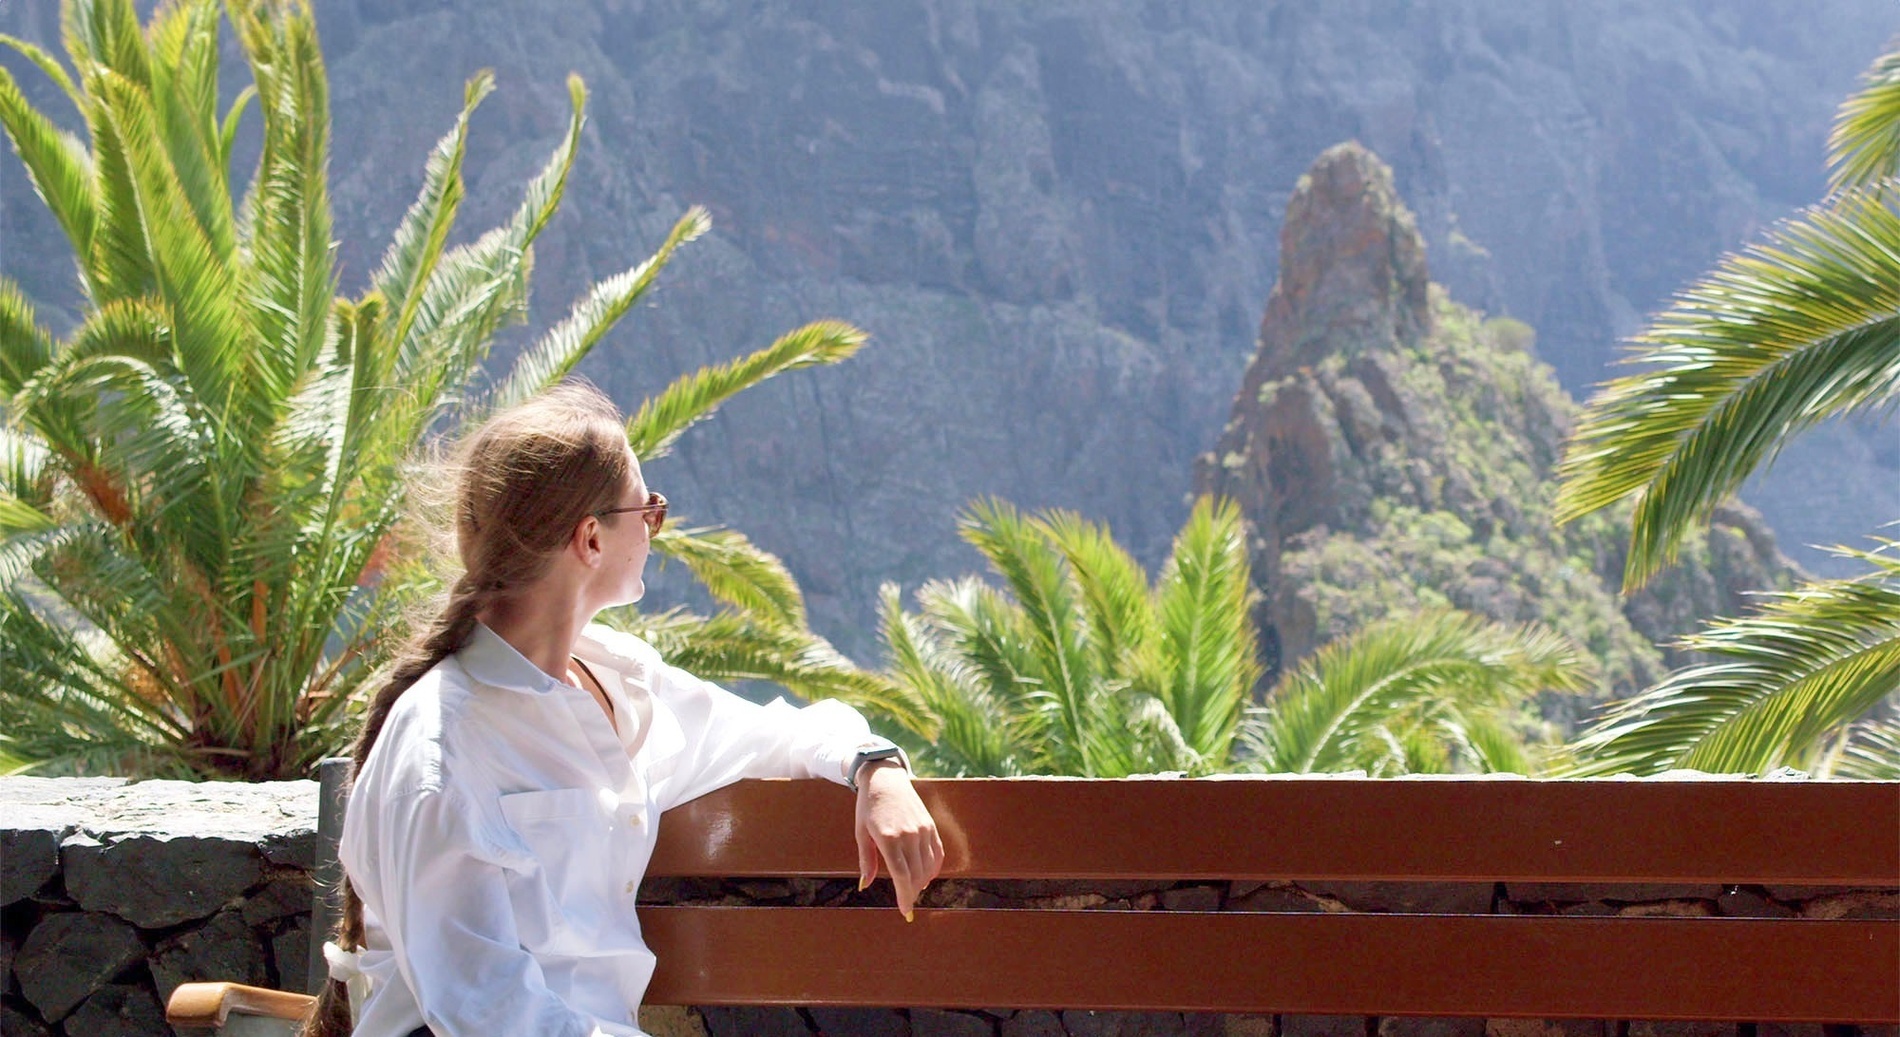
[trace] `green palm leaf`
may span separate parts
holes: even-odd
[[[602,622],[635,635],[650,643],[668,662],[707,680],[718,682],[765,682],[781,686],[808,701],[833,698],[913,728],[922,718],[900,690],[882,676],[856,667],[827,641],[812,632],[730,611],[707,617],[676,609],[652,615],[625,609],[602,613]]]
[[[1900,48],[1881,55],[1864,75],[1862,89],[1844,103],[1838,114],[1829,141],[1830,184],[1836,190],[1875,185],[1900,173]]]
[[[377,291],[394,306],[388,337],[397,343],[406,339],[423,297],[423,290],[438,261],[465,192],[461,171],[465,155],[469,122],[476,108],[494,89],[493,73],[485,70],[472,77],[465,86],[463,107],[452,130],[438,141],[426,162],[422,189],[398,225],[373,281]]]
[[[1804,766],[1818,759],[1826,741],[1900,688],[1900,559],[1885,551],[1846,553],[1875,565],[1875,574],[1855,579],[1812,582],[1790,592],[1769,595],[1759,614],[1721,621],[1683,641],[1683,648],[1712,655],[1719,661],[1682,670],[1642,694],[1618,704],[1572,744],[1580,773],[1652,773],[1673,768],[1760,774],[1784,765]]]
[[[1845,779],[1891,781],[1900,780],[1900,717],[1890,716],[1882,720],[1862,722],[1852,728],[1841,752],[1827,776]]]
[[[1241,735],[1263,769],[1304,773],[1364,769],[1376,772],[1430,760],[1435,752],[1424,751],[1413,732],[1429,727],[1432,718],[1506,708],[1544,690],[1574,691],[1587,687],[1591,676],[1588,658],[1563,638],[1541,628],[1493,623],[1469,614],[1447,611],[1382,620],[1326,645],[1297,670],[1285,674],[1269,696],[1266,708],[1251,713]]]
[[[1560,468],[1559,517],[1566,522],[1630,496],[1638,497],[1624,582],[1635,587],[1673,557],[1683,537],[1792,436],[1832,416],[1891,403],[1900,393],[1900,214],[1870,188],[1856,188],[1779,226],[1763,243],[1724,261],[1710,277],[1690,290],[1640,338],[1650,346],[1633,359],[1654,369],[1616,380],[1591,400]]]
[[[805,367],[836,363],[855,354],[865,341],[865,334],[845,323],[820,320],[785,334],[770,345],[736,361],[707,367],[676,380],[658,395],[645,401],[628,423],[628,437],[636,455],[644,462],[665,456],[679,436],[693,424],[712,415],[725,400],[780,373]]]
[[[802,595],[793,577],[777,557],[756,547],[741,532],[722,528],[681,528],[674,525],[652,538],[655,552],[685,565],[717,600],[770,623],[793,628],[803,628],[806,618]]]
[[[81,257],[90,254],[97,217],[97,199],[93,183],[94,171],[85,147],[76,137],[57,128],[53,122],[29,104],[9,71],[0,67],[0,118],[16,154],[20,157],[37,192]]]
[[[518,359],[508,376],[487,403],[490,408],[499,409],[521,402],[566,377],[600,340],[649,289],[666,263],[680,246],[707,232],[711,220],[705,209],[694,206],[676,224],[656,252],[638,266],[597,284],[573,308],[570,315]],[[714,401],[701,412],[702,417],[718,404]],[[635,451],[638,456],[651,458],[652,454]]]
[[[1099,677],[1092,661],[1072,579],[1061,554],[1033,523],[1004,501],[986,500],[974,503],[959,523],[962,534],[1003,578],[1023,616],[1023,630],[1031,647],[1038,696],[1045,698],[1060,738],[1049,746],[1064,766],[1089,775],[1102,773],[1092,733],[1103,727]]]
[[[1249,694],[1260,673],[1251,623],[1246,621],[1251,597],[1248,553],[1240,510],[1232,501],[1200,499],[1175,541],[1172,554],[1158,581],[1156,612],[1160,624],[1156,648],[1166,660],[1164,681],[1155,691],[1185,741],[1201,759],[1216,767],[1224,762]]]

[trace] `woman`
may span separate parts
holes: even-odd
[[[868,885],[882,856],[905,915],[942,864],[942,844],[894,745],[872,737],[862,717],[840,702],[757,706],[664,663],[645,642],[590,623],[601,609],[641,599],[643,566],[666,513],[665,498],[648,490],[613,404],[592,388],[565,386],[487,421],[463,447],[455,512],[457,543],[465,569],[442,612],[401,659],[373,698],[355,754],[356,776],[340,850],[349,886],[338,946],[327,948],[333,978],[348,981],[357,1037],[640,1034],[634,1016],[654,967],[633,908],[663,810],[743,777],[822,777],[855,787],[861,882]],[[315,1031],[350,1032],[333,995]]]

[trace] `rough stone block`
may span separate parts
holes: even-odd
[[[1220,1021],[1219,1037],[1280,1037],[1277,1027],[1275,1017],[1268,1015],[1232,1014],[1219,1017]]]
[[[58,872],[58,847],[62,832],[49,828],[11,828],[0,832],[0,907],[12,904],[36,893]]]
[[[1359,1016],[1302,1016],[1288,1015],[1280,1017],[1281,1037],[1367,1037],[1368,1027],[1366,1018]]]
[[[1271,913],[1319,913],[1334,909],[1336,905],[1290,883],[1280,882],[1269,882],[1243,895],[1230,897],[1226,905],[1226,910]]]
[[[812,1031],[794,1009],[779,1007],[759,1007],[744,1006],[740,1007],[705,1007],[703,1016],[709,1037],[812,1037]]]
[[[1065,1011],[1061,1013],[1062,1021],[1070,1037],[1190,1037],[1186,1023],[1180,1013]]]
[[[78,1007],[65,1022],[65,1032],[70,1035],[84,1034],[88,1037],[149,1037],[170,1032],[162,1007],[149,990],[141,986],[117,984],[101,988]]]
[[[912,1032],[911,1025],[900,1012],[891,1009],[827,1008],[814,1007],[808,1011],[820,1032],[828,1037],[908,1037]]]
[[[1717,902],[1718,912],[1724,916],[1760,918],[1797,917],[1799,912],[1790,905],[1771,900],[1748,888],[1736,887],[1724,890]]]
[[[308,873],[289,872],[275,875],[264,886],[247,894],[242,907],[245,922],[254,927],[268,924],[279,919],[310,913],[314,902],[315,883]]]
[[[1002,1022],[999,1028],[1001,1037],[1068,1037],[1059,1017],[1053,1012],[1041,1010],[1020,1011]]]
[[[708,1037],[705,1023],[693,1009],[682,1006],[641,1006],[638,1015],[638,1027],[653,1037]]]
[[[8,1037],[51,1037],[52,1032],[38,1020],[11,1005],[0,1006],[0,1033]]]
[[[142,958],[146,950],[136,931],[121,920],[105,915],[74,912],[46,916],[27,936],[16,957],[15,968],[24,996],[48,1021],[58,1022],[92,993],[120,975],[128,966]]]
[[[1786,1023],[1764,1022],[1757,1024],[1757,1037],[1827,1037],[1826,1029],[1822,1024],[1812,1023]]]
[[[178,985],[184,982],[222,980],[262,987],[270,983],[265,952],[249,926],[244,923],[241,910],[232,907],[220,912],[204,925],[161,942],[148,961],[160,999],[168,1000]]]
[[[1599,1020],[1559,1020],[1553,1021],[1530,1019],[1494,1019],[1486,1021],[1485,1029],[1486,1037],[1608,1037],[1612,1029],[1606,1022]]]
[[[0,934],[0,996],[12,995],[15,990],[13,963],[17,951],[16,940],[12,933]]]
[[[1724,887],[1707,884],[1615,883],[1561,883],[1524,882],[1506,884],[1506,898],[1514,902],[1557,902],[1604,901],[1622,904],[1666,900],[1717,899]]]
[[[985,1017],[964,1012],[945,1011],[933,1009],[913,1009],[910,1013],[910,1033],[915,1037],[993,1037],[996,1027]],[[857,1035],[861,1033],[883,1035],[889,1031],[859,1031],[855,1030],[833,1031],[828,1027],[824,1027],[827,1036],[833,1033]]]
[[[259,844],[259,849],[265,860],[274,865],[295,868],[308,872],[316,870],[318,834],[313,826],[286,832],[274,832],[264,838]]]
[[[1628,1025],[1628,1037],[1736,1037],[1738,1030],[1736,1023],[1694,1021],[1631,1021]]]
[[[1849,892],[1814,898],[1803,904],[1800,912],[1803,917],[1833,920],[1883,920],[1900,918],[1900,893],[1884,892]]]
[[[1485,914],[1490,912],[1495,892],[1494,883],[1424,883],[1375,881],[1371,882],[1345,882],[1324,884],[1302,883],[1312,892],[1331,896],[1354,911],[1465,914]]]
[[[1484,1019],[1462,1018],[1382,1017],[1378,1024],[1378,1037],[1485,1037],[1486,1029]]]
[[[60,851],[68,894],[87,911],[107,911],[144,928],[161,928],[209,916],[238,897],[262,878],[262,861],[255,844],[224,838],[177,835],[112,835],[103,842],[84,834],[67,837]]]
[[[1171,911],[1215,911],[1221,908],[1221,894],[1219,889],[1207,886],[1194,886],[1163,891],[1160,895],[1160,901],[1163,909]]]
[[[296,923],[270,939],[271,958],[275,971],[271,984],[279,989],[307,991],[310,962],[310,923],[308,919],[299,919]]]

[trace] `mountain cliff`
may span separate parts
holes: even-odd
[[[1195,0],[906,0],[833,4],[780,0],[326,0],[317,6],[333,81],[336,226],[347,288],[359,289],[418,184],[428,146],[451,125],[467,76],[492,66],[501,86],[474,120],[465,228],[492,226],[564,128],[564,74],[578,70],[593,90],[588,136],[563,212],[538,248],[534,327],[546,327],[587,284],[642,258],[689,203],[711,206],[717,230],[682,253],[657,294],[600,349],[585,371],[629,405],[683,370],[752,349],[806,318],[837,315],[869,330],[874,344],[844,367],[794,375],[734,403],[650,474],[690,520],[729,522],[785,556],[808,589],[815,623],[854,652],[869,651],[874,588],[978,568],[954,534],[953,515],[978,494],[1084,510],[1154,562],[1185,515],[1191,460],[1216,440],[1278,272],[1276,240],[1296,181],[1323,147],[1357,137],[1390,161],[1441,279],[1457,299],[1538,327],[1538,351],[1574,393],[1599,376],[1618,336],[1750,231],[1822,193],[1821,145],[1831,111],[1900,20],[1891,0],[1693,2],[1689,0]],[[1854,538],[1900,512],[1900,454],[1887,439],[1838,431],[1810,457],[1784,459],[1782,477],[1811,480],[1790,495],[1770,484],[1755,493],[1794,542]],[[13,158],[0,159],[0,266],[48,308],[77,308],[65,249]],[[0,3],[0,30],[50,42],[58,26],[53,0]],[[1,53],[48,110],[65,110],[43,76]]]
[[[1462,307],[1429,280],[1425,245],[1384,164],[1359,144],[1328,148],[1295,187],[1282,234],[1279,276],[1260,327],[1258,350],[1248,367],[1217,448],[1197,465],[1196,488],[1236,498],[1249,522],[1254,578],[1263,595],[1259,617],[1269,668],[1291,664],[1324,642],[1389,613],[1447,604],[1511,622],[1538,620],[1570,635],[1605,663],[1606,686],[1627,693],[1659,677],[1662,658],[1653,644],[1692,630],[1697,621],[1742,610],[1746,592],[1789,585],[1795,574],[1757,514],[1739,504],[1725,508],[1674,569],[1625,601],[1616,596],[1628,516],[1595,516],[1562,530],[1552,525],[1553,470],[1577,407],[1534,351],[1530,326]]]

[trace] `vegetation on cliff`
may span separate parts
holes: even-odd
[[[1429,281],[1422,241],[1382,162],[1354,143],[1324,152],[1296,190],[1282,238],[1281,276],[1262,320],[1259,349],[1234,400],[1233,415],[1216,451],[1201,461],[1198,484],[1240,501],[1251,528],[1254,566],[1270,667],[1293,667],[1320,646],[1388,617],[1455,607],[1503,623],[1537,622],[1569,637],[1601,663],[1593,695],[1548,699],[1545,712],[1560,722],[1574,721],[1586,703],[1645,686],[1666,672],[1662,643],[1689,631],[1699,620],[1739,606],[1746,591],[1784,585],[1791,572],[1758,519],[1740,506],[1725,508],[1715,529],[1686,550],[1678,567],[1639,595],[1618,600],[1625,518],[1613,512],[1562,528],[1553,520],[1554,471],[1577,408],[1534,352],[1534,332],[1520,321],[1486,317],[1456,303]]]

